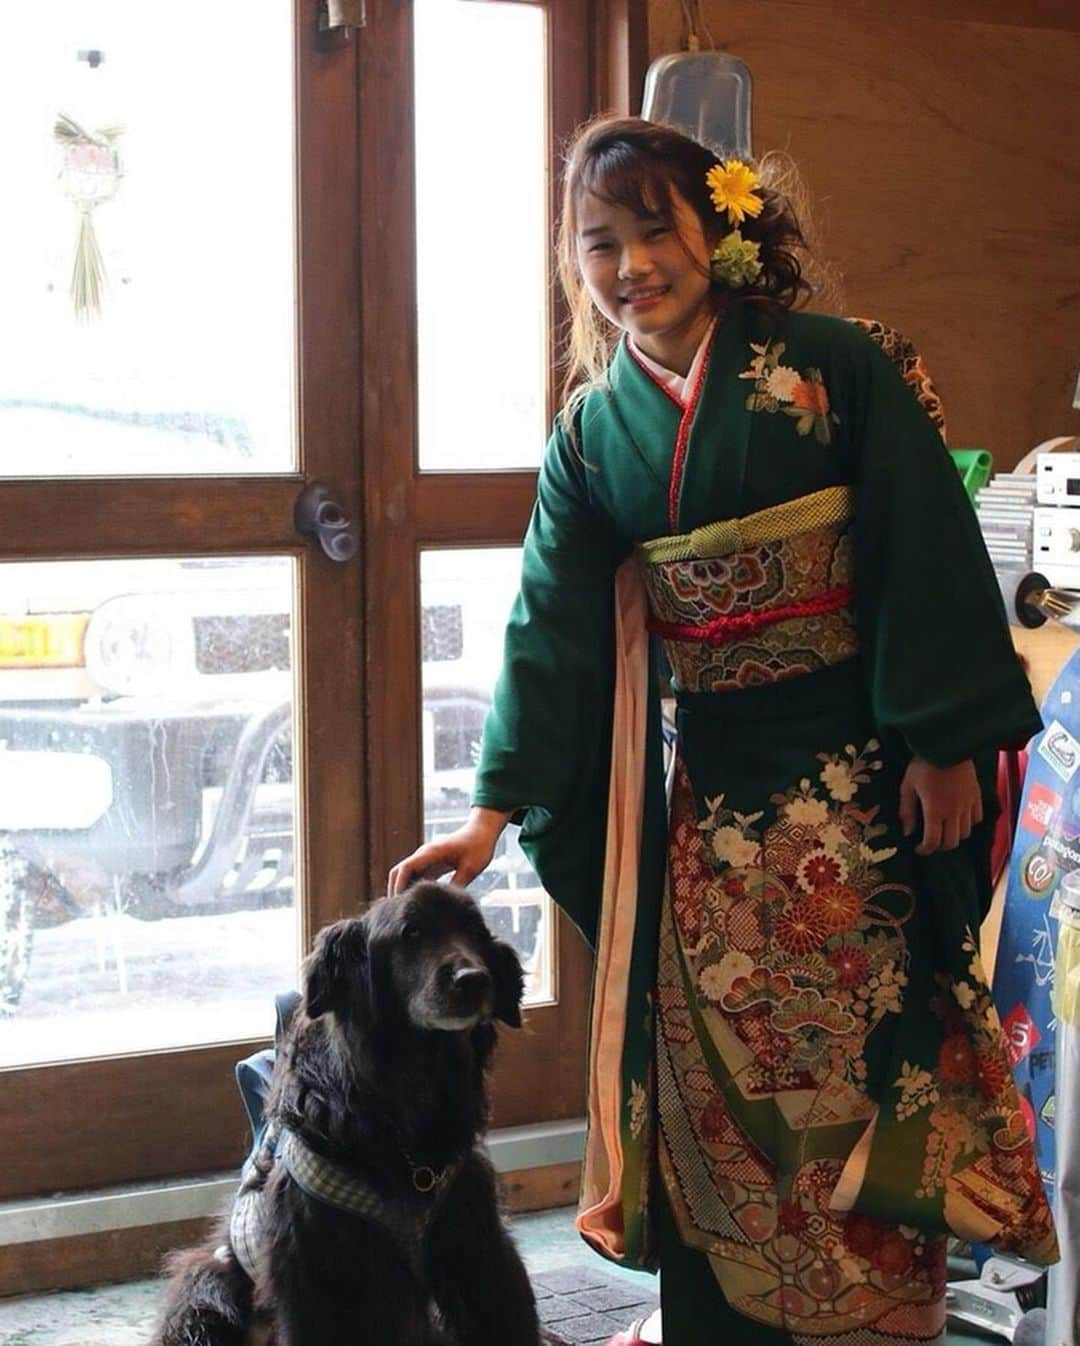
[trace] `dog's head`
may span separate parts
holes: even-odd
[[[402,894],[379,899],[362,917],[337,922],[321,931],[305,968],[305,999],[309,1018],[333,1012],[343,1022],[374,1027],[394,1021],[422,1030],[463,1031],[495,1018],[520,1027],[524,975],[515,949],[491,934],[475,901],[464,891],[432,882],[420,882]]]

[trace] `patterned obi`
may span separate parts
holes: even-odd
[[[638,550],[650,606],[649,630],[661,637],[679,690],[693,692],[732,690],[789,679],[841,662],[859,652],[854,623],[853,491],[838,485],[744,517],[707,525],[690,533],[641,543]]]

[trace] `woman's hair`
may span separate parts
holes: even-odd
[[[594,306],[582,280],[577,257],[578,216],[581,199],[589,192],[608,204],[625,207],[638,216],[657,215],[670,228],[676,227],[672,187],[696,211],[711,247],[728,231],[726,220],[715,207],[705,178],[723,156],[670,128],[639,119],[602,116],[580,128],[569,147],[564,171],[562,210],[558,242],[558,271],[569,309],[561,419],[570,430],[577,405],[590,388],[602,384],[619,332]],[[808,247],[787,192],[779,188],[793,180],[802,195],[796,169],[784,155],[771,155],[756,163],[764,209],[756,218],[748,217],[739,225],[743,238],[760,244],[761,276],[737,292],[738,299],[786,309],[806,300],[815,288],[804,276],[799,254]],[[716,285],[717,307],[732,292]]]

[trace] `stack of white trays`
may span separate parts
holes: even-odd
[[[976,493],[976,512],[988,553],[997,571],[1030,571],[1032,567],[1033,525],[1036,496],[1036,480],[1033,474],[1000,473],[995,475],[985,487]]]

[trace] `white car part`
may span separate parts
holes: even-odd
[[[103,759],[87,753],[45,752],[0,749],[0,832],[46,829],[55,830],[85,829],[94,825],[108,810],[113,801],[113,780],[111,767]]]
[[[163,595],[155,604],[146,597],[126,595],[106,601],[92,615],[85,635],[85,655],[87,670],[96,683],[106,692],[128,696],[160,695],[190,679],[194,664],[193,641],[188,614],[165,605]]]

